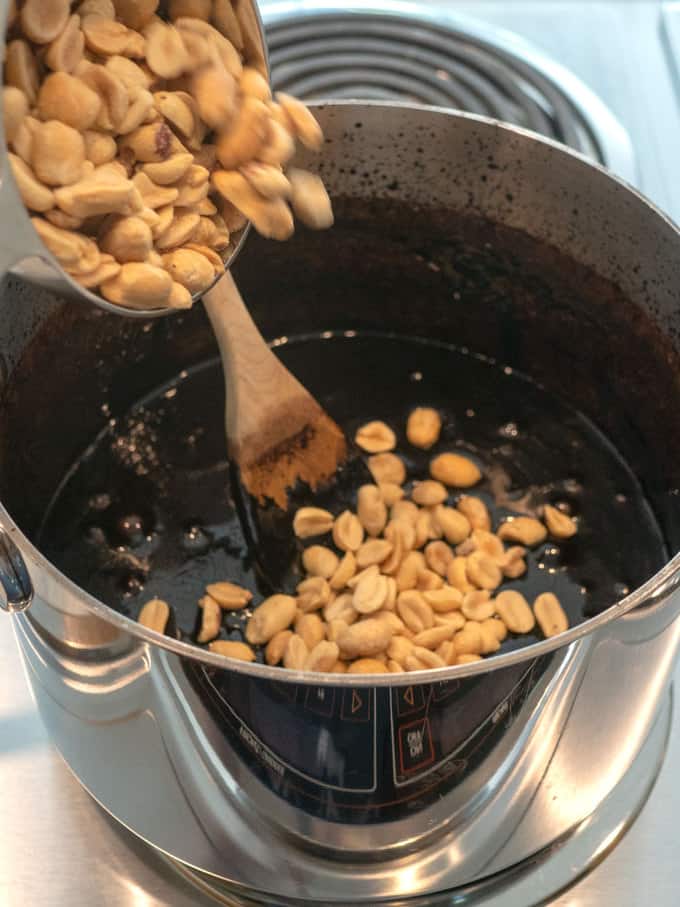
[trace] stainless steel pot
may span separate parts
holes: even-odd
[[[327,903],[399,898],[473,884],[520,864],[558,842],[587,818],[624,778],[651,735],[659,741],[653,765],[663,752],[662,712],[680,637],[677,557],[624,598],[561,636],[475,664],[399,678],[301,674],[226,659],[146,630],[103,605],[58,572],[31,542],[46,502],[64,470],[102,424],[101,400],[121,408],[213,348],[201,312],[140,326],[67,304],[10,281],[3,287],[0,338],[6,382],[2,411],[0,576],[11,608],[33,607],[14,619],[36,698],[55,743],[82,783],[105,808],[142,838],[183,863],[274,898]],[[272,337],[296,329],[375,327],[457,342],[527,370],[600,422],[643,480],[672,551],[676,550],[680,381],[676,358],[680,351],[680,239],[676,227],[634,191],[585,159],[532,134],[477,117],[398,105],[340,103],[319,109],[329,142],[320,166],[339,207],[335,233],[274,248],[251,240],[237,267],[237,278],[263,327]],[[432,246],[447,245],[454,223],[469,238],[467,269],[478,289],[473,304],[460,296],[460,274],[433,267]],[[516,249],[505,261],[520,292],[511,304],[493,272],[495,224],[515,230]],[[294,294],[294,307],[273,302],[272,289]],[[419,292],[428,306],[412,303]]]

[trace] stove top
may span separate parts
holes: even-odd
[[[673,217],[680,218],[680,184],[676,176],[680,129],[680,3],[629,0],[625,3],[528,0],[445,3],[354,2],[341,6],[321,0],[265,5],[275,84],[305,97],[403,98],[497,116],[564,142],[603,163],[643,191]],[[108,907],[208,907],[215,902],[184,880],[160,857],[106,816],[78,785],[49,742],[28,691],[9,619],[0,620],[0,776],[4,782],[0,803],[0,827],[5,831],[0,859],[0,904],[9,907],[104,904]],[[676,702],[668,755],[653,791],[634,826],[594,870],[567,891],[551,899],[553,907],[597,907],[611,903],[626,907],[650,900],[657,907],[675,907],[680,898],[676,867],[676,818],[680,811],[680,791],[675,777],[680,761],[680,706]],[[548,864],[536,869],[537,891],[545,886]],[[582,863],[573,863],[576,876]]]

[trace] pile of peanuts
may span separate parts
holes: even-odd
[[[165,307],[186,308],[216,280],[248,220],[266,237],[285,241],[294,231],[293,213],[310,228],[324,229],[334,222],[330,201],[319,176],[288,167],[298,141],[317,152],[324,142],[321,128],[305,105],[286,94],[271,95],[255,16],[250,0],[169,0],[160,8],[160,0],[84,0],[72,12],[70,0],[26,0],[18,7],[10,3],[3,88],[4,121],[10,164],[22,198],[42,242],[74,280],[116,304],[139,309]]]
[[[429,462],[430,479],[413,482],[410,493],[403,488],[408,478],[403,460],[395,454],[396,434],[386,423],[377,421],[360,427],[354,441],[369,455],[367,463],[375,483],[358,488],[356,512],[346,510],[337,516],[317,507],[303,507],[296,512],[292,526],[298,539],[315,541],[301,551],[301,563],[306,576],[297,586],[296,595],[274,594],[256,607],[245,626],[245,641],[219,640],[223,612],[248,608],[253,594],[229,581],[209,585],[201,602],[201,626],[197,641],[214,652],[250,662],[256,659],[256,648],[263,647],[266,663],[296,670],[363,674],[408,672],[471,663],[497,651],[508,634],[525,635],[539,628],[545,638],[566,631],[569,621],[557,597],[550,591],[538,595],[532,605],[515,589],[498,590],[506,579],[517,579],[526,572],[526,551],[551,538],[562,540],[577,534],[577,524],[568,514],[546,503],[541,518],[517,515],[503,520],[494,533],[489,510],[481,498],[464,492],[482,480],[482,472],[470,458],[455,452],[440,453]],[[427,450],[440,439],[441,416],[432,408],[416,408],[409,416],[406,433],[410,445]],[[169,605],[157,598],[143,606],[139,621],[163,633],[169,616]],[[328,544],[315,543],[324,536]]]

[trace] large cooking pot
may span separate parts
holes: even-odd
[[[611,439],[641,482],[663,533],[656,562],[617,603],[616,592],[563,636],[499,654],[480,663],[403,676],[308,675],[230,660],[144,629],[94,598],[56,569],[34,544],[45,509],[64,473],[108,420],[182,370],[215,355],[214,342],[202,310],[143,325],[72,305],[8,279],[2,290],[0,327],[3,385],[0,438],[1,576],[10,608],[32,607],[13,618],[35,695],[54,742],[84,786],[109,812],[142,838],[187,865],[284,902],[371,902],[466,886],[508,870],[564,839],[618,787],[654,735],[659,741],[643,787],[647,790],[663,747],[663,718],[679,636],[679,560],[666,554],[677,550],[680,429],[680,239],[676,228],[636,192],[582,157],[522,130],[474,116],[400,105],[338,103],[318,109],[328,140],[319,166],[336,202],[338,225],[328,234],[306,234],[280,247],[252,238],[236,266],[236,278],[266,336],[373,329],[465,347],[529,374],[591,418]],[[636,561],[636,525],[630,524],[628,544],[616,553],[623,567]]]

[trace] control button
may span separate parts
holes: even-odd
[[[443,681],[433,684],[433,700],[437,702],[444,701],[456,692],[460,686],[460,682],[456,680],[452,680],[448,681]]]
[[[343,693],[341,715],[344,720],[359,722],[369,722],[371,715],[371,695],[370,690],[358,689],[346,689]]]
[[[333,713],[335,698],[335,691],[333,688],[321,687],[312,687],[307,690],[305,701],[306,708],[315,713],[323,716],[330,717]]]
[[[434,750],[428,718],[423,718],[400,727],[398,733],[400,768],[402,774],[408,774],[422,769],[434,762]]]
[[[408,686],[410,687],[397,689],[395,693],[397,700],[397,713],[401,716],[410,714],[419,711],[424,707],[425,699],[422,686]]]

